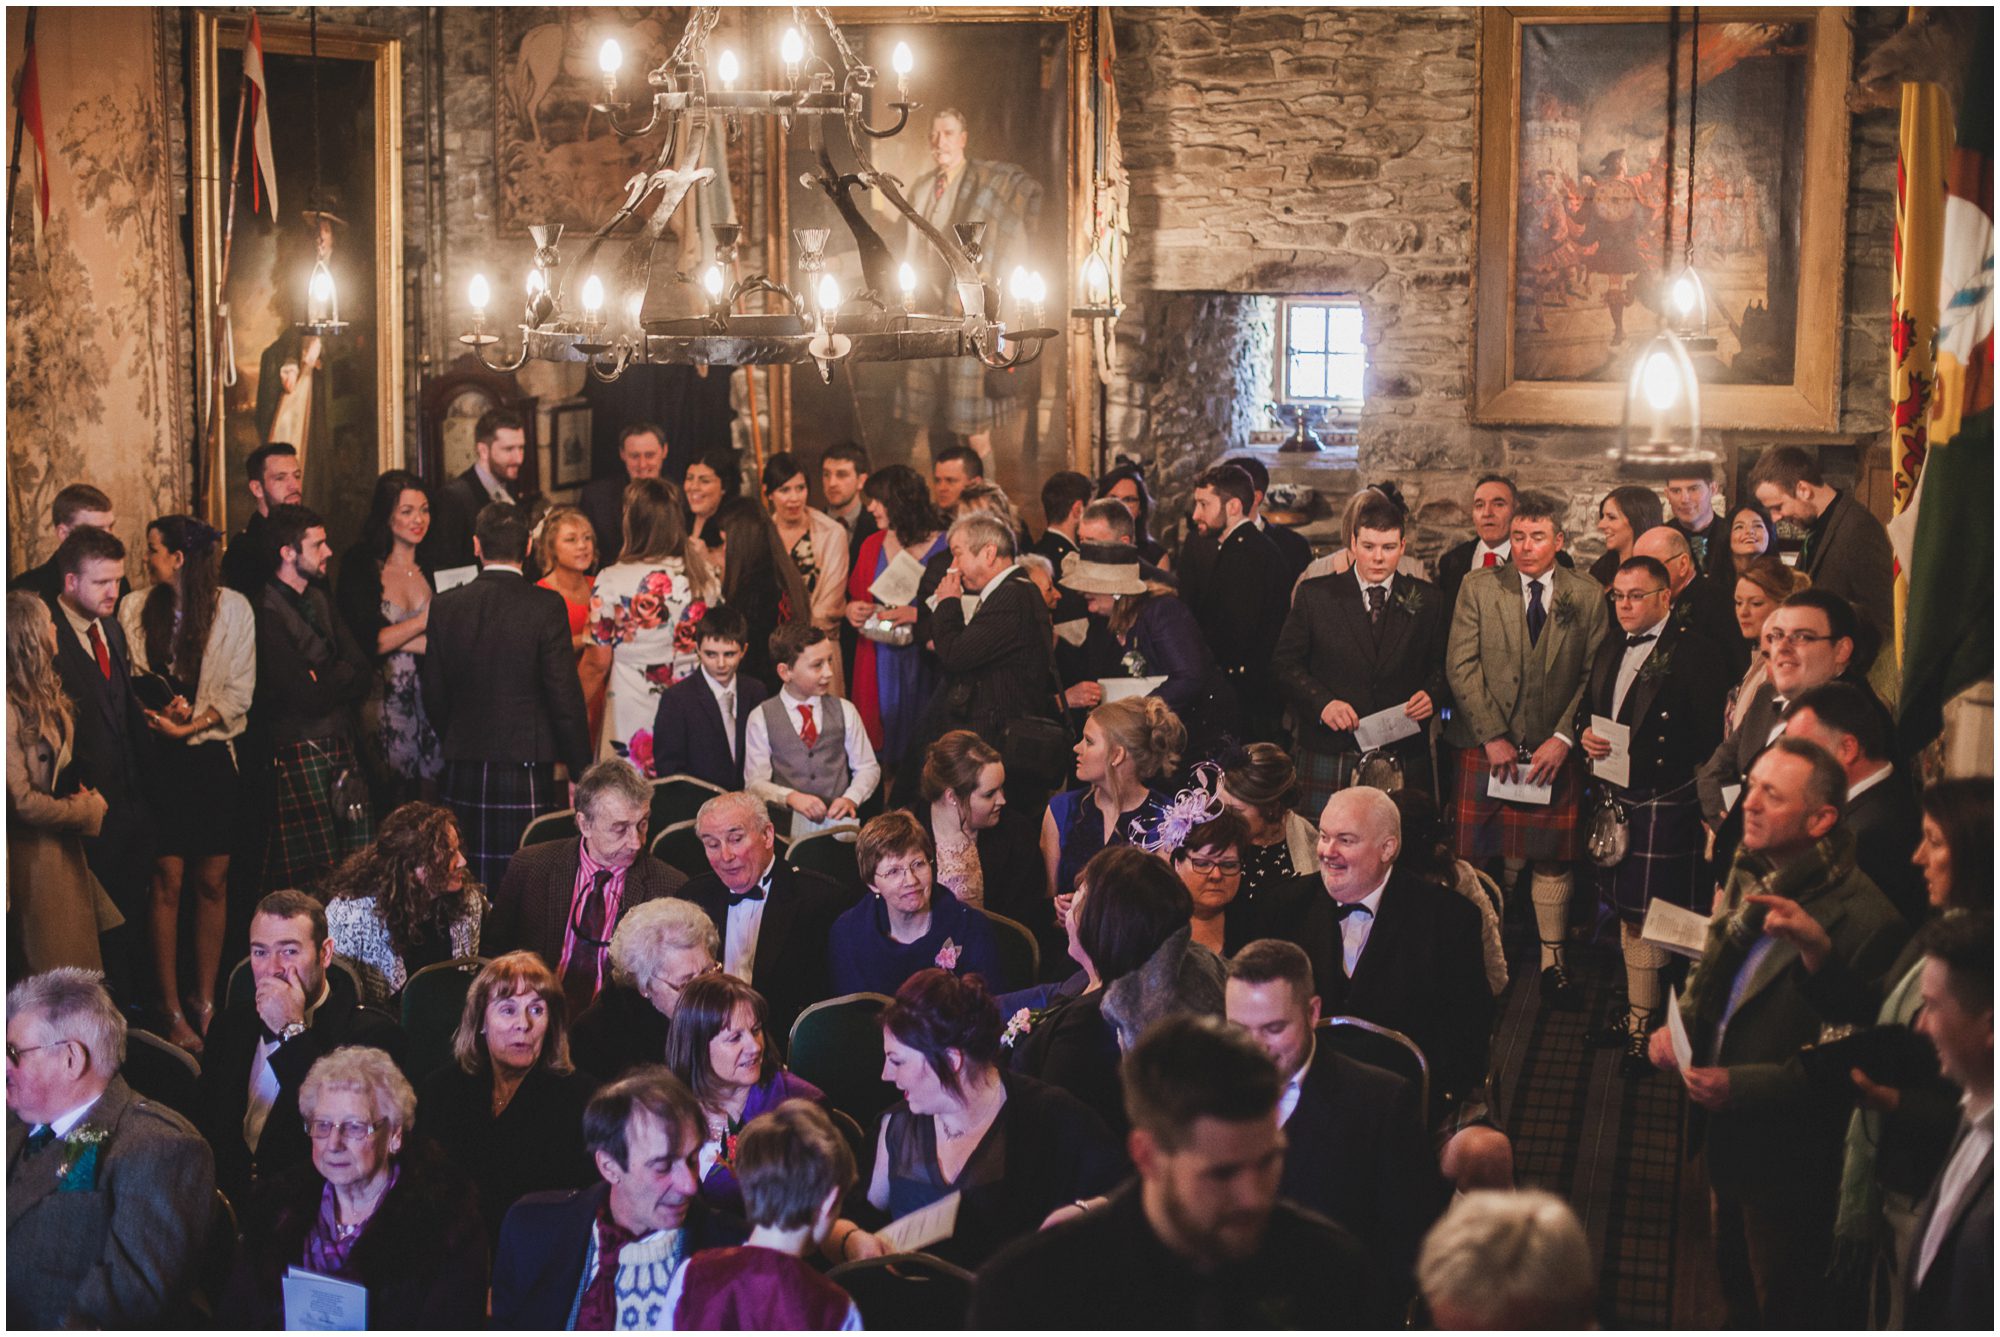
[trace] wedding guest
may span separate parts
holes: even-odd
[[[1241,895],[1244,906],[1254,905],[1261,892],[1319,868],[1316,824],[1290,806],[1297,792],[1297,776],[1290,756],[1275,743],[1255,743],[1224,756],[1216,796],[1244,822],[1247,834]]]
[[[1425,1239],[1418,1265],[1418,1282],[1435,1326],[1441,1330],[1580,1330],[1597,1328],[1595,1269],[1584,1230],[1571,1206],[1547,1191],[1481,1189],[1459,1197]]]
[[[865,449],[853,441],[841,441],[829,446],[820,457],[821,490],[825,503],[824,513],[842,525],[848,533],[850,560],[858,548],[859,544],[874,527],[874,522],[864,503],[862,489],[871,471],[870,461]]]
[[[720,592],[717,578],[706,557],[690,543],[678,493],[662,479],[639,479],[626,486],[623,547],[617,561],[603,568],[595,579],[590,605],[591,646],[587,656],[608,672],[609,686],[600,757],[613,754],[627,759],[644,774],[651,769],[652,728],[660,695],[696,669],[694,627]]]
[[[1636,537],[1663,524],[1663,509],[1658,495],[1649,488],[1635,485],[1625,485],[1613,489],[1599,502],[1597,530],[1605,545],[1605,552],[1589,568],[1589,576],[1608,591],[1619,565],[1631,556]]]
[[[453,814],[436,804],[412,800],[386,817],[371,844],[348,858],[328,879],[327,921],[337,954],[357,969],[364,1002],[384,1007],[399,997],[410,976],[427,965],[479,954],[481,921],[488,905],[480,887],[471,880]]]
[[[1154,787],[1171,774],[1185,745],[1186,731],[1170,709],[1157,697],[1128,698],[1098,706],[1086,721],[1080,741],[1075,745],[1076,775],[1083,787],[1062,791],[1051,798],[1043,817],[1040,842],[1048,883],[1056,900],[1058,918],[1067,913],[1067,899],[1083,866],[1102,848],[1147,840],[1166,808],[1167,796]]]
[[[1343,546],[1331,554],[1311,560],[1293,583],[1291,597],[1295,603],[1300,588],[1306,581],[1320,576],[1344,574],[1353,569],[1358,552],[1357,541],[1362,510],[1384,502],[1407,519],[1408,507],[1394,482],[1382,481],[1357,490],[1342,509],[1341,528]],[[1429,574],[1422,561],[1411,554],[1406,545],[1394,568],[1397,574],[1416,580],[1427,580]]]
[[[938,882],[963,902],[1007,916],[1039,932],[1048,913],[1045,870],[1037,848],[1037,832],[1032,818],[1010,807],[1005,793],[1006,771],[1000,751],[969,730],[948,731],[927,750],[922,780],[923,805],[914,810],[936,844]]]
[[[685,500],[689,532],[705,544],[713,546],[716,536],[712,523],[725,502],[742,495],[741,468],[735,452],[724,448],[705,451],[687,466],[681,482],[681,490]]]
[[[862,828],[856,843],[856,859],[862,883],[870,893],[835,919],[827,947],[830,988],[834,996],[860,992],[893,994],[908,977],[927,967],[981,975],[993,988],[1025,986],[1033,981],[1004,979],[992,928],[981,911],[951,895],[936,894],[934,848],[922,825],[907,812],[894,811],[875,818]]]
[[[770,636],[784,625],[810,625],[811,606],[803,580],[783,548],[777,530],[760,506],[748,498],[731,496],[702,530],[710,563],[720,571],[721,601],[743,613],[751,635],[741,671],[760,681],[774,694],[779,684],[769,652]]]
[[[1737,506],[1731,514],[1728,538],[1732,572],[1740,576],[1757,557],[1767,554],[1776,541],[1776,531],[1768,515],[1758,506],[1745,503]]]
[[[1734,734],[1761,688],[1769,679],[1769,661],[1762,640],[1768,618],[1794,593],[1809,586],[1811,579],[1773,556],[1754,558],[1739,569],[1734,588],[1734,605],[1740,636],[1751,648],[1751,665],[1728,697],[1726,732]]]
[[[768,457],[761,475],[764,497],[783,550],[801,579],[810,605],[810,621],[837,641],[844,619],[849,567],[848,532],[839,521],[810,506],[807,472],[796,456],[782,452]],[[836,696],[843,693],[836,660],[836,677],[831,690]]]
[[[425,1128],[440,1143],[447,1158],[475,1185],[486,1239],[494,1243],[508,1209],[526,1193],[586,1187],[595,1175],[582,1141],[582,1114],[597,1083],[572,1066],[567,1033],[567,1004],[555,973],[532,952],[516,951],[487,962],[469,987],[452,1044],[452,1061],[426,1076],[420,1104]]]
[[[64,965],[100,971],[102,962],[99,934],[124,921],[88,864],[83,841],[100,830],[108,804],[101,793],[86,786],[60,798],[54,792],[57,777],[67,767],[75,735],[74,707],[58,681],[53,664],[56,641],[55,623],[37,593],[22,588],[7,595],[8,927],[27,971],[38,974]]]
[[[984,478],[984,463],[979,453],[968,446],[956,445],[939,450],[934,456],[931,489],[933,502],[944,515],[956,519],[961,513],[960,506],[964,490],[975,481]]]
[[[795,622],[784,625],[769,637],[769,661],[776,665],[782,688],[747,717],[743,738],[744,789],[758,798],[814,824],[856,820],[857,809],[875,795],[882,773],[856,708],[832,691],[838,672],[837,642],[811,623]]]
[[[621,427],[618,434],[619,468],[609,476],[593,479],[580,490],[576,509],[586,520],[594,534],[610,537],[621,532],[624,489],[632,480],[661,477],[670,455],[664,429],[652,422],[635,421]],[[586,576],[596,568],[594,562],[586,570]],[[546,564],[541,564],[541,571],[553,570]]]
[[[533,547],[536,568],[544,573],[537,583],[562,595],[568,614],[570,636],[586,707],[590,741],[594,755],[601,737],[607,686],[607,665],[591,654],[590,607],[594,574],[598,564],[597,532],[588,517],[578,508],[557,505],[546,513],[536,531]]]
[[[1664,493],[1668,508],[1666,520],[1683,535],[1699,568],[1705,576],[1723,584],[1737,569],[1729,559],[1730,524],[1715,507],[1716,491],[1714,466],[1709,464],[1684,465],[1677,465],[1665,482]]]
[[[750,633],[741,613],[725,603],[710,607],[693,629],[700,667],[661,694],[655,717],[652,742],[652,772],[656,777],[689,776],[729,791],[743,788],[746,738],[750,716],[768,699],[764,683],[741,672]]]
[[[862,494],[878,530],[864,540],[850,571],[846,620],[863,636],[856,649],[850,693],[879,759],[888,767],[899,767],[911,760],[910,750],[935,680],[935,669],[926,663],[923,650],[909,641],[919,615],[914,596],[890,607],[879,602],[870,589],[905,552],[920,567],[944,547],[946,523],[919,474],[904,465],[889,465],[870,474]]]
[[[1828,485],[1817,456],[1799,446],[1775,446],[1759,457],[1749,479],[1754,497],[1777,520],[1785,520],[1806,529],[1807,537],[1799,555],[1798,568],[1813,579],[1814,587],[1848,600],[1879,632],[1894,626],[1894,557],[1884,525],[1854,495]]]
[[[170,1040],[197,1053],[215,1010],[214,1000],[227,917],[227,881],[234,834],[231,828],[239,791],[233,740],[243,734],[256,684],[256,619],[248,599],[220,584],[218,531],[191,517],[172,514],[155,520],[147,529],[147,562],[154,586],[126,596],[118,612],[136,675],[154,680],[155,704],[145,711],[154,738],[143,779],[158,824],[150,924],[156,974]],[[181,890],[191,883],[195,893],[191,992],[184,993],[180,981]]]
[[[276,506],[302,504],[303,466],[294,445],[280,441],[263,444],[250,451],[244,460],[246,487],[253,508],[243,530],[229,538],[222,560],[222,582],[255,603],[264,585],[277,569],[277,554],[269,530],[270,512]]]
[[[441,744],[426,715],[421,693],[419,661],[428,648],[428,623],[433,590],[432,549],[424,545],[432,525],[428,492],[414,473],[391,469],[378,478],[360,540],[344,553],[339,566],[338,598],[341,612],[359,645],[376,660],[381,681],[378,736],[382,756],[396,778],[391,803],[417,797],[434,797],[444,762]]]
[[[1248,517],[1254,494],[1249,475],[1232,464],[1209,468],[1194,481],[1192,516],[1201,537],[1212,544],[1204,557],[1185,549],[1178,573],[1184,598],[1241,703],[1246,738],[1267,742],[1276,736],[1280,706],[1273,674],[1273,655],[1289,608],[1289,569],[1275,544]]]
[[[1248,906],[1231,913],[1240,896],[1248,834],[1242,819],[1225,807],[1221,813],[1192,827],[1172,853],[1170,862],[1192,899],[1192,941],[1222,956],[1229,956],[1256,936],[1254,918]]]
[[[1119,501],[1131,516],[1134,528],[1134,541],[1142,559],[1163,570],[1171,569],[1171,559],[1165,548],[1151,533],[1150,524],[1153,502],[1142,467],[1137,462],[1125,461],[1100,476],[1096,491],[1097,498]]]
[[[56,493],[51,505],[51,522],[56,548],[77,526],[89,526],[115,534],[116,516],[111,499],[101,490],[87,483],[76,483],[65,486]],[[7,581],[7,591],[26,590],[40,596],[53,612],[61,589],[61,577],[52,556],[43,563],[20,572]],[[130,592],[121,579],[120,601]]]
[[[571,1050],[577,1066],[601,1081],[615,1080],[637,1065],[662,1062],[670,1022],[687,987],[696,978],[720,968],[721,934],[699,906],[676,897],[663,897],[634,907],[619,920],[610,944],[611,980],[576,1020],[571,1032]]]

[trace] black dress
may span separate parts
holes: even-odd
[[[594,1162],[583,1147],[582,1111],[597,1087],[593,1079],[580,1073],[558,1074],[539,1067],[530,1072],[500,1115],[492,1114],[492,1078],[486,1073],[472,1076],[453,1064],[435,1071],[424,1083],[418,1106],[420,1126],[443,1147],[446,1157],[474,1183],[488,1240],[497,1243],[505,1213],[521,1196],[538,1191],[585,1188],[597,1180]]]
[[[603,988],[573,1024],[570,1033],[571,1057],[577,1068],[602,1084],[615,1080],[635,1065],[663,1063],[669,1022],[634,986],[612,983]]]
[[[1094,1113],[1114,1135],[1122,1139],[1128,1129],[1119,1074],[1121,1055],[1113,1025],[1102,1015],[1104,988],[1061,1003],[1035,1025],[1018,1051],[1013,1069],[1066,1091]]]

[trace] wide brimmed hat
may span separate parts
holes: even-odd
[[[1123,544],[1086,544],[1081,547],[1076,561],[1068,564],[1060,582],[1063,587],[1082,593],[1126,596],[1146,594],[1148,588],[1139,571],[1140,558],[1136,547]]]

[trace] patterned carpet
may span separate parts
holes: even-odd
[[[1600,1313],[1607,1328],[1714,1328],[1720,1326],[1721,1309],[1711,1258],[1705,1182],[1683,1154],[1685,1096],[1679,1083],[1660,1073],[1630,1081],[1618,1071],[1619,1050],[1591,1048],[1584,1037],[1623,989],[1623,969],[1614,946],[1571,947],[1572,974],[1588,1000],[1582,1012],[1560,1012],[1540,1006],[1535,937],[1527,923],[1509,923],[1506,932],[1511,982],[1503,1000],[1494,1049],[1496,1083],[1507,1129],[1515,1141],[1517,1182],[1554,1191],[1572,1203],[1584,1221],[1594,1257],[1600,1261]]]

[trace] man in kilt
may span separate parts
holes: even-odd
[[[1468,572],[1457,599],[1447,649],[1447,677],[1456,705],[1446,736],[1459,758],[1455,810],[1458,855],[1477,864],[1501,855],[1511,883],[1528,862],[1535,864],[1531,892],[1541,944],[1542,1000],[1565,1009],[1580,1007],[1580,996],[1567,976],[1563,956],[1572,863],[1581,851],[1578,817],[1581,768],[1572,752],[1572,729],[1591,662],[1605,634],[1607,616],[1598,585],[1556,562],[1565,541],[1558,500],[1543,493],[1523,493],[1517,501],[1510,529],[1510,558],[1505,564]],[[1548,804],[1495,800],[1487,792],[1490,777],[1553,787]]]
[[[1443,688],[1443,651],[1450,614],[1436,586],[1396,572],[1405,547],[1406,513],[1385,498],[1370,497],[1357,514],[1352,571],[1309,579],[1299,587],[1277,644],[1273,671],[1298,724],[1296,754],[1303,811],[1317,815],[1333,792],[1353,782],[1363,754],[1352,731],[1360,718],[1398,706],[1409,720],[1420,723],[1431,718]],[[1386,749],[1400,763],[1405,784],[1435,795],[1427,733],[1421,729]]]
[[[445,762],[441,796],[456,818],[467,862],[484,887],[498,888],[526,827],[539,815],[567,806],[568,795],[554,773],[558,763],[566,765],[573,782],[589,764],[589,729],[562,596],[526,580],[522,571],[529,529],[519,506],[490,502],[476,514],[473,543],[483,571],[474,581],[437,595],[431,605],[421,683],[426,712],[440,738]]]
[[[1685,908],[1693,904],[1703,845],[1700,804],[1693,773],[1720,740],[1724,703],[1730,683],[1727,660],[1710,639],[1671,618],[1672,585],[1666,566],[1651,557],[1635,556],[1622,563],[1615,573],[1610,598],[1620,631],[1606,636],[1592,664],[1585,706],[1576,723],[1580,748],[1594,763],[1608,756],[1612,745],[1590,727],[1594,715],[1630,728],[1628,785],[1597,781],[1598,803],[1615,803],[1625,819],[1629,839],[1623,858],[1599,871],[1600,895],[1618,912],[1629,1009],[1598,1038],[1625,1048],[1619,1070],[1632,1079],[1651,1072],[1645,1039],[1661,1018],[1661,971],[1668,962],[1665,950],[1640,938],[1648,903],[1656,897]]]
[[[256,601],[257,677],[253,710],[266,725],[272,747],[270,824],[265,845],[261,885],[266,891],[308,887],[340,859],[372,839],[372,822],[353,744],[353,712],[374,679],[371,664],[333,608],[322,583],[330,550],[321,517],[301,505],[272,506],[265,529],[277,556],[277,569],[263,586]]]

